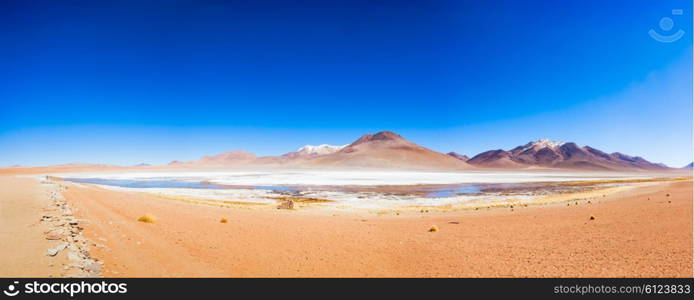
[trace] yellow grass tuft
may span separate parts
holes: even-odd
[[[319,198],[306,197],[286,196],[279,196],[277,197],[267,197],[265,198],[271,199],[278,200],[279,203],[290,201],[297,203],[330,203],[335,201]]]
[[[220,221],[220,223],[228,223],[228,219],[226,218],[221,218]]]
[[[440,229],[435,225],[434,225],[430,227],[429,232],[436,232]]]
[[[140,222],[149,223],[155,223],[156,221],[156,217],[150,214],[146,214],[136,219]]]

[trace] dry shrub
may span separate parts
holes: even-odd
[[[156,217],[150,214],[144,214],[144,215],[140,217],[137,219],[139,222],[150,223],[155,223],[157,219],[156,218]]]

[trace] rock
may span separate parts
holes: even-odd
[[[90,263],[86,265],[84,269],[89,272],[98,274],[99,273],[101,272],[101,265],[97,263]]]
[[[45,238],[48,240],[62,240],[64,237],[64,235],[60,233],[48,233]]]
[[[44,232],[46,234],[48,234],[61,235],[65,233],[65,229],[61,228],[52,228],[54,229],[50,229]]]
[[[68,253],[68,259],[71,261],[79,261],[81,259],[79,255],[75,252],[72,251]]]
[[[294,207],[294,201],[292,200],[288,200],[283,202],[277,206],[277,209],[293,209]]]
[[[47,254],[50,256],[54,256],[57,255],[60,251],[64,250],[68,245],[67,243],[62,243],[60,244],[54,248],[51,248],[47,250]]]

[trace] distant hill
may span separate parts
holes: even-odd
[[[542,139],[508,150],[492,150],[481,153],[471,158],[454,152],[443,154],[416,144],[391,131],[382,131],[377,133],[364,135],[350,144],[341,146],[326,145],[306,145],[294,151],[278,156],[270,156],[258,157],[251,153],[241,150],[230,151],[215,155],[206,156],[194,161],[185,162],[173,161],[169,165],[175,167],[208,167],[251,166],[325,168],[439,169],[459,169],[482,168],[509,169],[544,168],[626,171],[651,170],[672,170],[665,165],[651,162],[637,156],[632,156],[616,152],[609,154],[589,146],[582,147],[570,142],[560,142]]]
[[[457,159],[467,162],[469,159],[469,157],[468,156],[459,154],[455,152],[450,152],[446,154]]]
[[[251,164],[256,159],[256,155],[242,150],[235,150],[222,153],[215,155],[205,156],[197,160],[188,162],[173,161],[168,165],[173,166],[225,166],[245,164]]]
[[[541,139],[512,149],[507,151],[503,150],[492,150],[481,153],[468,160],[470,164],[481,167],[496,168],[516,168],[539,167],[573,169],[610,170],[668,170],[668,166],[650,162],[638,156],[631,156],[617,152],[609,154],[588,146],[581,147],[574,143],[568,142],[558,142],[545,139]]]

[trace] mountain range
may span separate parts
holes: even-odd
[[[545,139],[541,139],[509,150],[492,150],[481,153],[471,158],[467,162],[477,166],[497,168],[521,168],[536,167],[570,169],[617,170],[665,170],[670,168],[662,164],[653,163],[637,156],[631,156],[617,152],[609,154],[589,146],[580,146],[571,142],[558,142]]]
[[[416,144],[391,131],[383,131],[373,134],[366,134],[350,144],[341,146],[321,145],[315,146],[307,145],[296,150],[279,156],[266,156],[260,157],[242,150],[236,150],[210,156],[205,156],[195,161],[183,162],[173,161],[169,165],[173,167],[224,166],[254,166],[259,165],[295,167],[370,168],[435,169],[470,169],[481,168],[504,169],[521,169],[538,168],[561,169],[604,170],[622,171],[629,170],[670,170],[666,165],[650,162],[638,156],[632,156],[616,152],[609,154],[588,146],[580,146],[570,142],[559,142],[543,139],[525,144],[509,150],[494,150],[486,151],[472,157],[452,152],[446,154],[435,151]]]

